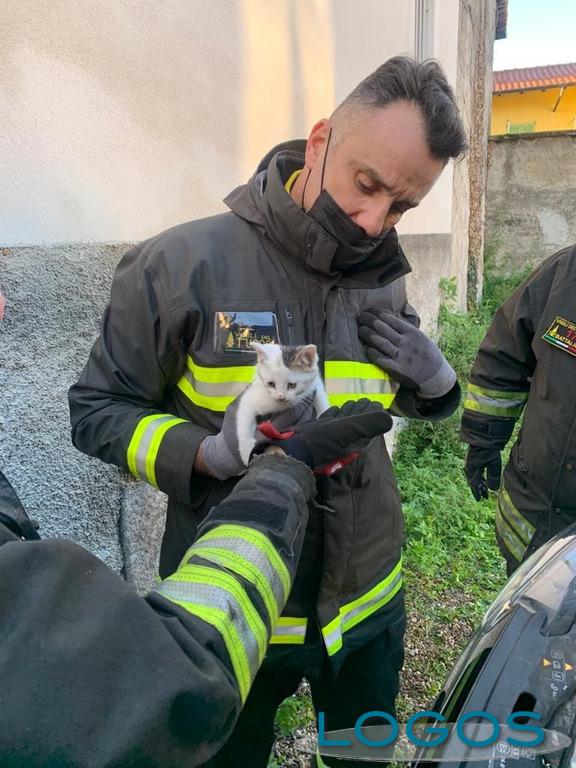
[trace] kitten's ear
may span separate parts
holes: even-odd
[[[303,367],[309,369],[313,368],[317,364],[318,358],[316,345],[306,345],[300,349],[296,356],[295,362],[299,363]]]
[[[258,363],[262,363],[268,359],[268,349],[266,348],[271,345],[262,344],[258,342],[252,341],[250,346],[256,351],[257,355],[257,359]]]

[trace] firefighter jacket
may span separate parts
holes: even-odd
[[[65,540],[9,541],[0,546],[0,666],[2,710],[0,733],[0,766],[99,768],[125,768],[141,766],[188,768],[203,764],[222,747],[232,730],[266,650],[270,634],[287,599],[302,546],[310,500],[315,492],[314,476],[305,465],[287,457],[259,456],[227,500],[211,511],[177,572],[160,583],[144,599],[99,560],[74,543]]]
[[[510,297],[497,312],[477,355],[471,374],[462,422],[461,438],[472,445],[502,449],[510,438],[516,421],[523,414],[522,425],[505,470],[498,498],[496,527],[503,554],[518,561],[576,518],[576,400],[573,396],[576,379],[576,247],[571,247],[557,253],[545,261]]]
[[[178,226],[132,249],[118,265],[100,335],[79,380],[69,392],[74,445],[85,452],[121,466],[166,492],[170,498],[161,561],[161,575],[177,565],[184,547],[193,540],[195,525],[215,503],[226,496],[235,483],[190,473],[198,446],[205,435],[219,431],[225,409],[254,377],[255,354],[245,351],[251,339],[294,345],[313,343],[318,347],[327,393],[332,405],[366,396],[403,415],[441,419],[456,409],[460,394],[456,386],[447,396],[424,402],[367,360],[357,332],[357,316],[368,307],[384,307],[416,323],[417,315],[407,303],[404,276],[410,269],[393,230],[367,259],[365,268],[345,275],[331,269],[338,244],[292,200],[284,185],[303,164],[304,142],[294,142],[270,153],[249,183],[235,190],[225,201],[232,212]],[[385,626],[385,606],[401,588],[400,550],[404,538],[400,499],[384,439],[377,437],[355,463],[326,482],[320,490],[324,513],[312,515],[299,573],[283,621],[272,636],[274,645],[303,644],[310,615],[319,620],[326,649],[334,659],[348,646],[371,638]]]

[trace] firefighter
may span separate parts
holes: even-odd
[[[462,420],[461,439],[469,445],[464,470],[476,500],[488,497],[488,490],[498,490],[495,533],[510,575],[525,558],[550,538],[576,519],[576,401],[573,396],[576,373],[576,251],[574,246],[559,251],[541,264],[499,308],[480,347],[472,370]],[[507,444],[522,413],[523,421],[501,481],[501,452]]]
[[[318,121],[307,138],[276,146],[262,161],[251,180],[225,198],[231,212],[176,227],[132,249],[119,263],[101,331],[84,370],[69,394],[73,442],[82,451],[125,468],[169,494],[169,506],[161,553],[161,576],[174,570],[208,509],[229,493],[243,465],[230,468],[225,452],[215,451],[214,435],[233,432],[233,416],[225,409],[254,376],[255,354],[247,352],[243,337],[286,345],[317,344],[330,403],[336,404],[366,396],[398,414],[433,420],[448,417],[458,405],[460,394],[455,374],[432,340],[418,328],[419,318],[407,301],[404,275],[411,271],[394,229],[403,214],[423,201],[448,161],[465,150],[465,136],[453,93],[438,64],[399,57],[389,60],[361,83],[329,118]],[[296,689],[303,674],[311,680],[315,705],[325,712],[327,730],[350,726],[368,709],[393,712],[403,654],[404,610],[400,553],[404,534],[399,494],[384,440],[376,438],[358,463],[319,483],[318,492],[326,512],[309,526],[299,573],[283,616],[272,637],[272,647],[231,740],[212,766],[266,766],[274,737],[273,720],[277,705]]]
[[[315,422],[299,425],[292,434],[261,442],[256,451],[280,453],[258,457],[229,496],[207,515],[178,569],[142,599],[99,560],[71,541],[40,539],[6,480],[0,473],[0,664],[2,714],[0,730],[0,763],[4,768],[145,766],[193,768],[210,758],[230,734],[265,652],[268,640],[288,596],[302,547],[308,515],[318,515],[312,503],[316,490],[311,469],[320,472],[346,464],[345,454],[362,450],[372,437],[388,430],[392,420],[379,405],[364,400],[341,409],[333,408]]]

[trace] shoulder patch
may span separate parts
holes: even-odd
[[[561,317],[557,316],[552,324],[542,337],[542,339],[570,354],[576,357],[576,324]]]

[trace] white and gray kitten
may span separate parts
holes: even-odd
[[[317,417],[330,406],[319,371],[316,345],[290,346],[252,342],[252,346],[257,354],[256,374],[254,379],[241,396],[237,416],[238,442],[241,457],[246,464],[256,442],[255,435],[259,417],[280,413],[288,408],[297,407],[306,398],[312,399]]]

